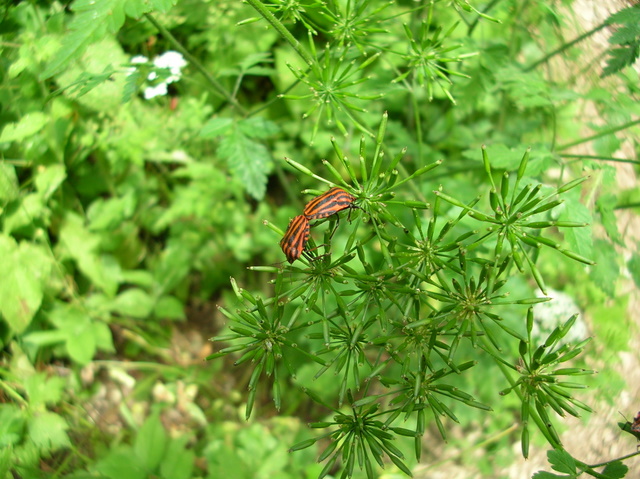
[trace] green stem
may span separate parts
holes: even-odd
[[[546,431],[546,427],[534,407],[529,411],[530,417],[536,424],[541,433],[543,434],[551,446],[555,449],[565,450],[564,449],[561,443],[556,443],[550,434]],[[497,360],[494,360],[495,364],[499,367],[502,373],[509,383],[513,392],[517,395],[521,402],[525,401],[523,394],[517,386],[516,388],[516,381],[511,376],[511,371],[504,364]],[[493,357],[497,354],[499,354],[487,338],[483,336],[482,339],[482,348]],[[493,355],[490,351],[494,351]]]
[[[619,461],[623,461],[638,455],[640,455],[640,451],[636,451],[636,452],[628,454],[624,456],[611,460],[601,463],[589,465],[590,468],[596,468],[605,466],[613,462]]]
[[[417,98],[417,96],[412,88],[410,92],[412,103],[416,133],[416,137],[418,141],[418,147],[417,156],[419,160],[415,164],[421,165],[423,161],[423,139],[421,123],[420,110]]]
[[[640,207],[640,203],[638,202],[634,202],[636,203],[628,203],[614,206],[614,210],[624,209],[628,209]]]
[[[602,131],[596,134],[586,138],[579,139],[569,143],[559,146],[555,151],[562,151],[571,147],[594,140],[617,132],[628,128],[635,125],[640,124],[640,119],[631,121],[622,125],[610,128]]]
[[[149,13],[144,14],[147,19],[179,52],[183,54],[186,59],[200,72],[216,91],[241,113],[243,116],[246,112],[245,110],[208,71],[166,28],[155,20]]]
[[[4,390],[7,396],[11,398],[21,405],[21,406],[25,408],[29,406],[28,402],[14,389],[8,385],[5,381],[0,380],[0,390]]]
[[[524,72],[528,72],[534,69],[541,64],[547,62],[554,56],[562,53],[573,46],[578,43],[602,29],[608,25],[606,21],[601,24],[595,27],[591,30],[579,36],[575,39],[563,45],[557,49],[551,52],[535,62],[524,69]]]
[[[309,66],[314,65],[314,60],[311,56],[293,36],[286,28],[264,5],[260,0],[246,0],[248,4],[252,6],[265,20],[271,24],[280,35],[284,38]]]
[[[623,159],[611,157],[592,155],[587,155],[565,154],[558,155],[563,158],[588,159],[608,161],[615,162],[625,163],[640,164],[640,160]]]
[[[480,18],[483,18],[479,15],[478,15],[468,28],[468,32],[467,36],[471,36],[472,35],[473,31],[479,23]],[[501,0],[493,0],[486,5],[482,12],[483,14],[487,14],[494,6],[498,4]]]

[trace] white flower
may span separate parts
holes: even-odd
[[[152,66],[156,69],[160,69],[169,70],[170,75],[161,82],[155,85],[145,88],[144,93],[144,97],[148,100],[158,96],[162,96],[168,93],[167,85],[179,80],[181,76],[181,69],[188,64],[179,52],[172,51],[168,51],[154,58]],[[129,62],[134,65],[141,64],[149,64],[149,59],[142,55],[136,55]],[[147,77],[147,82],[154,82],[160,77],[157,71],[151,71]],[[127,69],[128,75],[132,74],[137,68],[134,67]]]
[[[580,312],[579,308],[571,296],[562,292],[549,289],[548,296],[554,298],[550,301],[536,304],[533,308],[535,321],[533,326],[532,335],[540,340],[544,340],[558,325],[563,324],[573,315]],[[587,327],[583,319],[579,316],[570,331],[560,342],[561,344],[579,341],[585,338],[588,334]],[[538,296],[543,297],[544,295],[538,291]]]
[[[130,63],[135,64],[140,64],[149,62],[149,59],[146,57],[142,55],[135,55],[130,61]]]
[[[157,96],[162,96],[167,94],[168,90],[167,83],[159,83],[158,85],[146,88],[144,92],[144,97],[148,100],[153,98]]]
[[[187,63],[184,58],[179,52],[172,51],[168,51],[156,57],[153,62],[156,67],[169,69],[171,76],[166,81],[170,83],[180,80],[181,75],[181,69],[188,64]]]

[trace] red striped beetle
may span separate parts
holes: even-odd
[[[291,220],[283,237],[280,243],[282,250],[287,258],[287,261],[291,264],[300,257],[303,251],[310,234],[309,220],[304,215],[300,215],[295,217]]]
[[[341,188],[335,186],[325,193],[320,195],[308,202],[304,209],[303,214],[308,220],[312,220],[325,218],[345,209],[358,207],[352,204],[357,198]]]

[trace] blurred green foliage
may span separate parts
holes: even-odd
[[[565,474],[594,471],[563,450],[546,411],[577,413],[564,385],[549,386],[547,374],[583,375],[582,362],[554,369],[568,351],[582,350],[555,342],[568,331],[559,326],[548,346],[527,334],[525,306],[541,300],[533,291],[565,288],[592,317],[604,358],[628,345],[620,283],[627,271],[638,285],[637,253],[624,259],[617,249],[627,244],[614,211],[638,206],[637,187],[620,191],[613,165],[622,144],[639,133],[638,73],[629,67],[638,55],[638,6],[627,7],[576,39],[563,38],[570,3],[346,0],[330,1],[74,0],[6,2],[0,7],[0,272],[0,477],[73,477],[316,477],[320,474],[375,476],[383,466],[408,473],[421,457],[421,435],[430,430],[445,436],[453,421],[473,425],[492,409],[487,438],[519,424],[477,467],[485,471],[510,459],[510,441],[529,442],[525,413],[536,417],[543,437],[556,448],[548,459]],[[361,209],[313,227],[310,258],[283,269],[278,236],[309,198],[326,190],[331,183],[346,187],[357,196]],[[583,63],[582,43],[595,31],[614,26],[606,68]],[[202,339],[218,334],[233,359],[202,363],[204,356],[219,353]],[[326,429],[317,445],[299,421]],[[623,477],[625,465],[611,461],[606,477]],[[440,312],[457,319],[438,329],[431,325]],[[180,65],[167,63],[169,50],[183,55]],[[272,398],[284,417],[255,421],[272,414]],[[285,450],[295,444],[314,447],[287,456]],[[507,388],[517,393],[497,399],[496,393]],[[609,389],[624,383],[590,382]],[[615,74],[616,86],[600,79]],[[425,351],[439,356],[434,366]],[[248,426],[237,422],[252,413]]]

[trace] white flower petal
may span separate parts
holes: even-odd
[[[144,94],[145,99],[149,100],[157,96],[162,96],[166,95],[168,91],[166,83],[161,83],[153,87],[149,87],[145,89]]]

